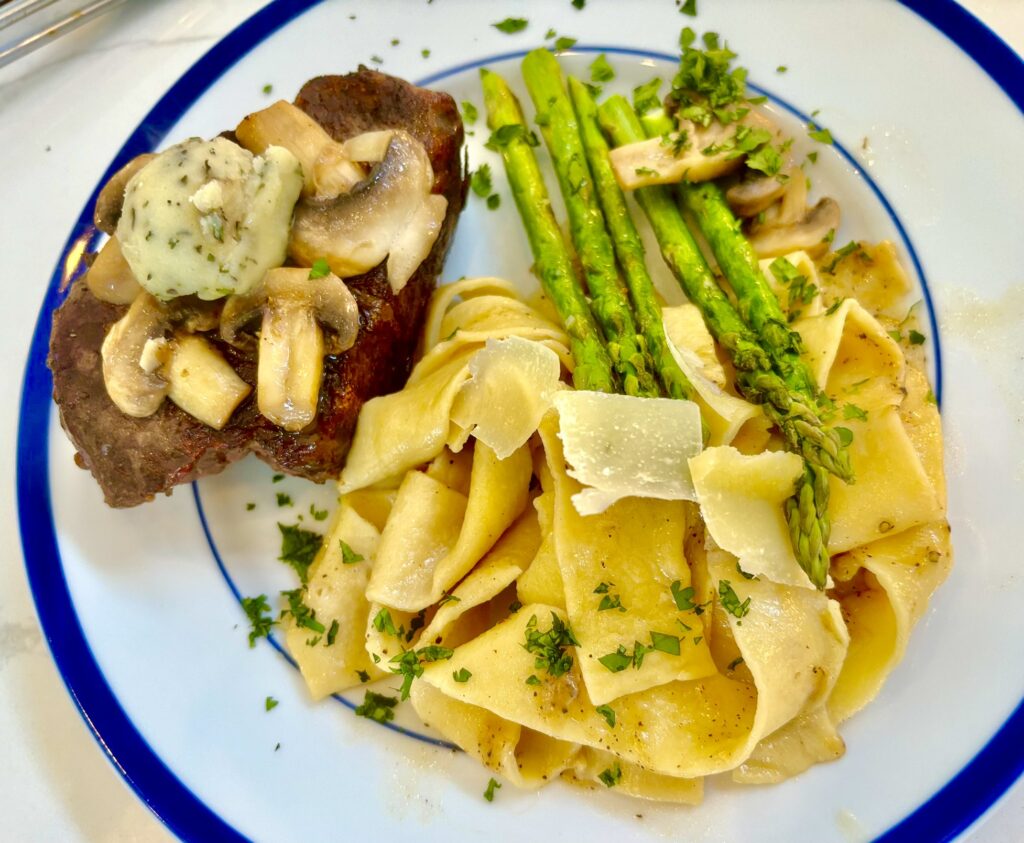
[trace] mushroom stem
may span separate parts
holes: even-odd
[[[276,306],[265,308],[260,336],[257,390],[257,403],[260,411],[268,420],[290,432],[296,432],[308,426],[315,418],[323,370],[324,340],[313,309],[301,301],[280,301]]]

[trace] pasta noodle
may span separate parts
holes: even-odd
[[[563,383],[572,370],[567,337],[539,303],[529,304],[500,278],[467,279],[435,293],[416,367],[404,391],[366,403],[341,482],[342,500],[323,547],[311,568],[305,601],[322,623],[340,622],[332,647],[310,647],[308,631],[289,619],[286,640],[315,698],[403,671],[412,706],[423,721],[517,787],[535,788],[555,778],[644,798],[695,805],[703,798],[706,777],[725,774],[742,784],[775,783],[844,754],[838,726],[872,699],[906,651],[909,634],[951,566],[938,414],[925,379],[889,333],[905,281],[885,244],[869,248],[879,261],[856,272],[865,299],[838,301],[829,284],[846,291],[850,277],[830,280],[803,251],[784,258],[823,291],[795,321],[809,365],[850,432],[855,485],[831,481],[832,561],[827,590],[816,590],[794,556],[783,507],[803,469],[800,457],[782,450],[760,408],[740,399],[695,308],[666,308],[664,321],[676,358],[697,390],[696,403],[664,401],[671,416],[659,416],[657,400],[572,392]],[[765,260],[761,269],[784,301],[784,287]],[[679,448],[660,466],[661,435]],[[601,427],[610,416],[618,426],[618,439]],[[706,420],[709,438],[701,444],[700,417]]]

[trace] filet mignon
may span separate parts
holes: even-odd
[[[215,431],[165,400],[155,415],[143,419],[126,416],[109,400],[103,380],[100,348],[109,326],[122,316],[127,308],[105,303],[93,296],[82,277],[74,282],[67,298],[54,315],[48,364],[54,376],[54,395],[62,425],[77,449],[76,462],[93,473],[111,507],[132,507],[176,486],[220,471],[250,451],[278,470],[320,482],[339,475],[362,404],[372,397],[397,390],[404,384],[430,296],[440,273],[466,193],[467,183],[462,161],[463,129],[455,102],[447,94],[429,91],[375,71],[364,68],[344,76],[323,76],[305,84],[295,102],[339,141],[366,131],[401,127],[424,145],[436,174],[433,190],[449,200],[444,224],[432,251],[398,295],[391,292],[384,265],[346,281],[360,305],[360,330],[354,346],[339,356],[327,356],[317,418],[312,427],[299,433],[288,433],[263,418],[256,409],[255,392],[238,408],[224,430]],[[224,344],[214,333],[206,336],[217,346],[242,378],[255,387],[256,355]]]

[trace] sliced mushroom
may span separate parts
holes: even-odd
[[[195,295],[180,296],[162,304],[167,314],[168,321],[175,330],[188,333],[205,332],[216,330],[219,324],[221,311],[224,300],[204,300]]]
[[[726,193],[726,198],[734,213],[740,217],[752,217],[767,209],[786,193],[791,174],[787,173],[787,178],[781,179],[776,176],[760,175],[742,180],[728,189]]]
[[[135,417],[146,417],[156,412],[168,391],[168,383],[156,370],[142,365],[144,357],[151,360],[156,349],[153,342],[163,340],[167,327],[166,316],[156,299],[144,291],[137,296],[123,317],[110,328],[101,347],[102,369],[107,392],[114,404],[125,414]]]
[[[335,274],[313,279],[309,270],[300,268],[281,268],[268,271],[259,285],[248,294],[230,297],[225,303],[221,319],[221,335],[228,343],[244,345],[242,330],[256,318],[261,316],[257,382],[257,403],[261,413],[273,423],[289,431],[300,431],[315,419],[322,375],[325,349],[322,325],[333,332],[331,353],[339,353],[353,346],[358,329],[359,314],[356,300],[345,284]]]
[[[241,145],[259,155],[269,146],[280,146],[288,149],[300,161],[304,179],[303,196],[330,199],[349,190],[366,177],[366,171],[355,162],[362,159],[353,159],[344,152],[342,145],[332,139],[319,123],[293,104],[281,100],[267,108],[249,115],[236,127],[236,135]]]
[[[349,193],[329,202],[306,200],[297,205],[289,246],[290,256],[300,265],[310,266],[318,259],[325,259],[334,273],[342,278],[364,273],[376,266],[394,249],[396,258],[388,263],[388,279],[395,293],[402,288],[419,263],[412,263],[412,256],[427,254],[438,236],[440,225],[436,222],[439,209],[441,219],[448,204],[444,197],[431,195],[434,176],[430,161],[422,144],[405,132],[394,131],[383,159],[374,169],[369,179]]]
[[[94,210],[94,224],[102,231],[113,236],[121,215],[126,187],[131,178],[147,164],[157,156],[153,152],[136,156],[113,175],[99,193]]]
[[[830,232],[834,235],[840,224],[840,207],[834,200],[825,197],[805,213],[802,219],[789,224],[755,226],[751,231],[748,238],[759,258],[775,257],[801,250],[805,251],[814,258],[819,257],[826,252],[831,241]]]
[[[652,138],[615,148],[608,154],[618,182],[625,191],[651,185],[677,183],[683,181],[698,182],[720,177],[734,171],[742,164],[744,156],[729,147],[729,142],[734,138],[739,127],[744,126],[777,134],[778,130],[765,116],[752,110],[739,121],[725,125],[714,120],[706,128],[686,120],[680,121],[679,130],[684,147],[676,151],[672,138]],[[704,153],[711,147],[722,149],[711,154]]]
[[[230,365],[208,341],[197,335],[179,333],[170,344],[168,358],[162,369],[169,386],[167,397],[188,414],[218,431],[224,428],[236,408],[251,393],[251,387],[237,375]]]
[[[131,303],[142,289],[123,255],[118,240],[112,236],[104,245],[94,260],[85,277],[86,284],[95,297],[107,303],[122,305]]]

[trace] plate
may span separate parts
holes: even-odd
[[[253,460],[137,510],[109,510],[89,474],[78,470],[52,407],[45,358],[50,318],[93,235],[88,200],[54,274],[28,355],[18,441],[18,502],[27,572],[44,630],[63,679],[102,747],[142,800],[182,839],[285,839],[409,833],[432,839],[472,839],[501,824],[503,840],[531,839],[541,834],[653,840],[685,829],[688,840],[944,840],[962,831],[1008,787],[1024,767],[1024,641],[1016,615],[1024,594],[1009,517],[1024,498],[1024,389],[1012,365],[1024,357],[1019,327],[1024,305],[1014,254],[1022,219],[998,199],[1024,195],[1015,155],[1024,145],[1020,114],[1024,85],[1020,61],[980,24],[949,2],[832,4],[708,4],[693,21],[665,0],[619,4],[590,0],[581,12],[569,4],[401,0],[372,4],[286,2],[278,0],[231,33],[177,82],[118,152],[111,169],[139,153],[189,135],[211,135],[269,101],[264,86],[287,98],[312,75],[351,70],[359,61],[481,105],[476,73],[485,64],[517,81],[519,59],[551,29],[579,40],[563,61],[579,73],[601,52],[616,66],[621,91],[669,69],[681,25],[723,33],[782,122],[800,139],[811,114],[837,138],[812,171],[816,191],[837,195],[845,213],[838,239],[894,239],[928,311],[931,377],[942,399],[956,566],[912,638],[907,656],[873,705],[843,726],[847,756],[773,788],[713,786],[700,809],[679,809],[553,785],[535,794],[504,788],[492,804],[480,798],[490,774],[408,718],[386,728],[351,715],[353,695],[312,705],[297,673],[273,640],[249,649],[239,597],[289,588],[288,572],[277,561],[277,520],[316,522],[314,513],[333,504],[333,491],[290,479],[275,484],[270,471]],[[487,133],[480,120],[469,139],[472,165],[491,160],[503,206],[492,212],[472,196],[443,277],[498,273],[529,284],[528,250],[496,160],[481,147]],[[530,20],[526,31],[506,36],[490,25],[512,13]],[[292,506],[277,507],[277,493],[290,495]]]

